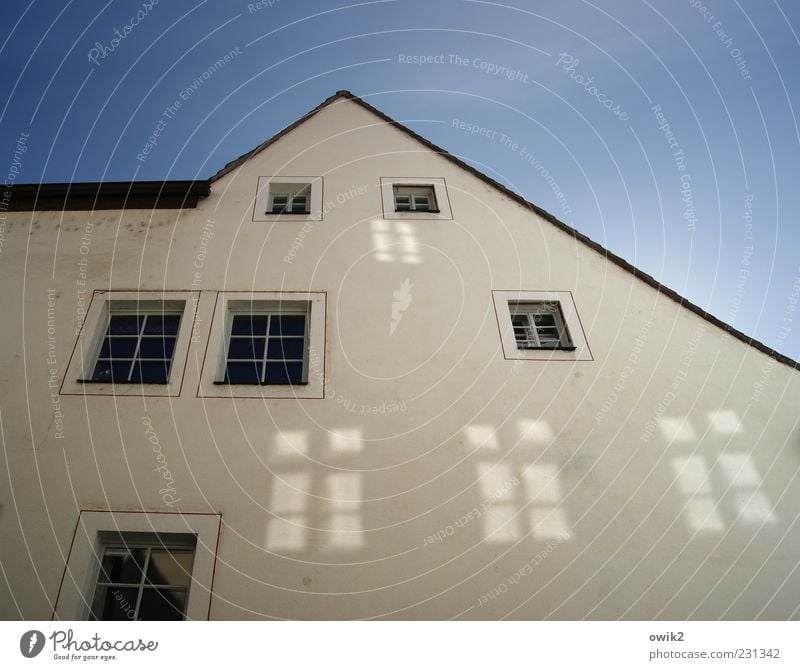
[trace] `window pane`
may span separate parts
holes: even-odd
[[[542,326],[555,327],[555,319],[553,314],[535,314],[534,317],[534,321],[537,326]]]
[[[235,315],[232,324],[232,335],[259,335],[263,336],[266,332],[267,326],[267,315]]]
[[[140,583],[146,552],[143,548],[132,549],[118,548],[107,548],[102,559],[99,581],[103,582],[124,583]]]
[[[92,381],[116,382],[120,381],[124,382],[127,381],[131,369],[132,361],[117,361],[113,362],[108,360],[99,360],[96,365],[95,369],[92,376]]]
[[[162,621],[183,620],[186,602],[186,592],[164,589],[145,588],[142,593],[138,616],[139,620]]]
[[[302,381],[302,363],[267,363],[266,370],[266,384],[276,384],[299,383]]]
[[[259,360],[263,358],[265,343],[265,338],[250,338],[232,337],[229,344],[228,359],[232,359]]]
[[[424,196],[415,196],[414,201],[415,209],[419,211],[424,211],[430,209],[428,197]]]
[[[157,585],[188,586],[191,580],[191,573],[193,561],[193,551],[185,551],[161,549],[152,549],[146,577],[150,583]]]
[[[163,338],[155,338],[142,338],[139,353],[139,358],[152,358],[171,359],[175,344],[176,339],[171,337]]]
[[[137,588],[127,588],[112,586],[99,586],[96,591],[92,607],[92,618],[96,620],[110,621],[131,620],[135,619],[135,608],[138,590]]]
[[[297,213],[303,213],[307,212],[307,201],[305,196],[297,196],[293,199],[292,206],[292,212]]]
[[[243,362],[239,363],[227,362],[226,369],[225,382],[233,384],[240,383],[247,384],[260,383],[262,366],[262,362]]]
[[[135,353],[138,340],[135,338],[119,337],[109,338],[107,337],[103,343],[99,356],[101,358],[123,358],[132,359]]]
[[[305,332],[305,315],[281,315],[279,316],[273,316],[270,328],[270,335],[297,335],[302,336]]]
[[[305,339],[299,338],[270,338],[268,347],[267,356],[268,359],[304,359],[304,349]]]
[[[180,315],[148,315],[143,332],[146,336],[151,334],[156,335],[161,334],[168,335],[177,335],[180,319]]]
[[[144,319],[143,315],[112,315],[110,320],[108,334],[137,334],[140,332],[141,324]]]
[[[131,377],[131,382],[154,383],[167,383],[169,378],[170,361],[137,361],[134,365]]]

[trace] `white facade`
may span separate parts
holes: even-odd
[[[0,478],[0,616],[9,619],[85,618],[98,568],[92,558],[98,529],[194,533],[199,537],[187,616],[216,619],[283,618],[776,619],[799,618],[800,376],[794,367],[731,335],[488,183],[347,96],[337,96],[299,125],[219,178],[197,208],[7,213],[0,262],[6,353],[0,361],[4,477]],[[222,385],[228,302],[291,300],[308,308],[310,345],[301,386],[240,386]],[[106,304],[134,290],[142,301],[184,300],[185,309],[169,385],[81,384],[93,368]],[[540,300],[559,301],[572,346],[552,351],[517,349],[508,311],[509,300]],[[274,176],[284,185],[311,183],[309,216],[268,215],[264,189]],[[394,212],[391,184],[433,186],[438,212]]]

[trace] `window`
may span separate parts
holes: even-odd
[[[383,219],[403,220],[407,219],[418,220],[452,220],[453,216],[450,205],[445,179],[441,177],[380,177]]]
[[[406,211],[413,211],[438,213],[433,186],[416,186],[394,185],[394,193],[395,211],[399,212]]]
[[[540,291],[516,290],[512,291],[492,291],[493,303],[499,329],[503,356],[507,360],[554,361],[589,361],[593,359],[571,291]]]
[[[160,620],[181,620],[185,618],[197,536],[189,534],[123,533],[105,531],[100,533],[102,552],[99,556],[100,563],[90,615],[90,620]]]
[[[167,384],[180,323],[182,309],[169,310],[165,309],[152,312],[134,311],[121,311],[110,314],[105,334],[91,379],[95,382],[130,383],[150,383]]]
[[[323,217],[322,199],[323,195],[323,178],[311,176],[259,176],[258,180],[253,212],[253,221],[275,222],[280,221],[320,221]]]
[[[68,557],[56,598],[54,620],[67,621],[101,619],[172,619],[207,620],[210,614],[214,569],[221,525],[221,514],[184,513],[168,511],[146,512],[98,510],[80,510],[77,524],[69,523],[71,533],[64,536],[63,555]]]
[[[285,184],[283,185],[275,185],[275,188],[281,190],[281,192],[270,193],[270,203],[269,214],[309,214],[310,192],[310,185],[295,185],[300,189],[293,192],[288,189],[294,185]]]
[[[519,349],[567,349],[574,350],[565,325],[559,304],[555,302],[539,302],[535,303],[509,303],[511,318],[516,344]]]
[[[147,291],[97,290],[93,293],[60,389],[62,395],[180,396],[200,292],[178,291]]]
[[[225,291],[218,294],[196,397],[275,398],[324,398],[326,315],[326,294],[322,291],[297,291],[263,292]]]
[[[256,310],[245,313],[232,312],[224,380],[225,384],[302,384],[305,378],[304,371],[306,359],[307,304],[301,303],[295,306],[279,306],[273,311],[262,311]]]

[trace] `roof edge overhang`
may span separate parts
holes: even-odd
[[[138,209],[179,209],[196,207],[199,199],[209,196],[211,183],[207,180],[184,180],[179,181],[86,182],[0,185],[0,198],[4,211],[84,211]]]

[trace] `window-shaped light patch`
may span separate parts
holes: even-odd
[[[224,381],[229,384],[298,384],[303,382],[306,341],[307,319],[305,314],[268,313],[264,314],[233,314]]]
[[[92,376],[91,381],[121,383],[157,383],[164,384],[168,382],[181,317],[180,313],[140,313],[112,314],[101,346]]]

